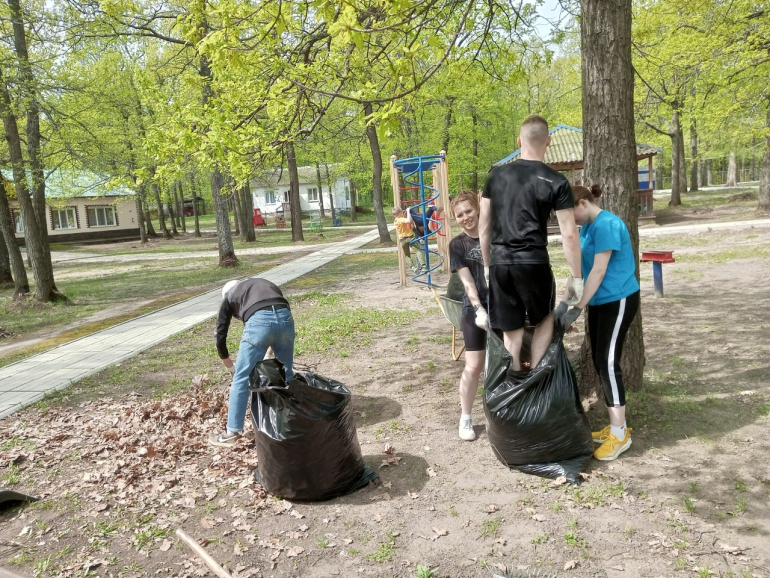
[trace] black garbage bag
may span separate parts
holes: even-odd
[[[488,331],[484,388],[484,406],[490,443],[497,458],[510,468],[548,478],[563,476],[571,483],[579,483],[579,472],[593,454],[593,443],[590,428],[579,398],[576,378],[562,343],[563,331],[555,327],[553,339],[543,358],[534,369],[516,372],[509,368],[512,360],[500,338]]]
[[[258,362],[250,374],[251,410],[259,466],[254,473],[257,480],[269,493],[293,500],[323,501],[350,493],[366,486],[379,476],[363,461],[357,436],[351,404],[351,393],[342,383],[310,373],[297,374],[286,383],[284,366],[276,358]]]

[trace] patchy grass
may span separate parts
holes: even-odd
[[[385,253],[360,253],[362,254],[345,255],[326,265],[283,286],[286,291],[296,290],[300,291],[342,282],[358,276],[363,276],[382,269],[397,267],[396,255]]]
[[[4,365],[57,345],[164,307],[212,289],[228,279],[254,275],[292,257],[288,255],[276,256],[269,255],[242,259],[237,267],[229,268],[218,267],[215,259],[143,261],[123,264],[131,269],[122,269],[120,264],[110,265],[108,271],[90,264],[85,271],[94,273],[81,277],[62,280],[56,284],[68,297],[70,301],[51,304],[31,300],[11,301],[12,291],[0,290],[0,315],[3,319],[3,327],[14,333],[17,340],[44,329],[55,330],[107,309],[101,319],[79,326],[13,356],[0,359],[0,365]],[[126,312],[109,315],[109,310],[122,305],[144,301],[152,301]],[[74,270],[77,266],[68,266],[65,270]]]

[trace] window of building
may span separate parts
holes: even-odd
[[[276,201],[276,196],[275,191],[267,191],[265,194],[265,202],[268,204],[274,204]]]
[[[24,225],[22,215],[20,212],[13,212],[12,216],[15,222],[15,229],[16,233],[24,233]]]
[[[346,201],[350,201],[350,190],[348,186],[345,186],[344,189],[345,199]]]
[[[63,229],[76,229],[78,228],[75,210],[73,207],[69,207],[61,209],[52,209],[52,216],[53,228],[54,230]]]
[[[102,207],[88,207],[88,218],[90,227],[96,227],[115,226],[115,219],[114,208],[110,206],[104,206]]]
[[[315,201],[316,203],[319,199],[318,190],[317,188],[308,188],[308,201],[311,202]]]

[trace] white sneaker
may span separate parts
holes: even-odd
[[[459,426],[459,437],[464,440],[468,441],[472,441],[476,439],[475,432],[472,425],[472,421],[469,417],[465,419],[461,419]]]

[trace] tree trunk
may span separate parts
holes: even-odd
[[[702,188],[706,186],[707,178],[707,165],[708,161],[704,159],[700,161],[700,169],[699,173],[698,182],[699,188]]]
[[[707,186],[712,186],[713,184],[712,158],[705,161],[706,178],[705,181]]]
[[[151,218],[151,214],[149,208],[149,204],[145,204],[144,209],[144,214],[147,232],[147,236],[150,238],[157,238],[158,236],[156,232]]]
[[[169,201],[168,206],[172,228],[172,233],[174,237],[178,236],[177,221],[177,215],[176,208],[177,204],[176,189],[173,184],[171,190],[173,194],[169,194]]]
[[[366,133],[370,146],[373,162],[372,196],[376,220],[381,244],[385,244],[392,245],[392,241],[385,218],[382,196],[382,159],[376,127],[371,118],[373,111],[371,103],[367,102],[364,105],[366,128]]]
[[[321,174],[320,167],[319,163],[316,163],[316,168],[319,199],[319,204],[321,216],[322,220],[325,216],[325,212],[322,187],[322,179]],[[332,191],[330,186],[329,193],[331,199]]]
[[[249,184],[248,183],[239,189],[243,218],[242,230],[241,233],[243,242],[255,242],[256,238],[253,217],[254,212],[253,205],[253,198]]]
[[[55,287],[52,263],[47,241],[46,219],[40,219],[29,191],[17,120],[12,108],[10,95],[0,68],[0,114],[3,120],[5,135],[10,156],[16,193],[22,215],[27,252],[32,265],[35,282],[35,298],[46,303],[64,297]]]
[[[338,217],[335,213],[334,199],[332,192],[332,185],[329,167],[328,163],[324,162],[325,166],[327,184],[330,192],[330,208],[333,218]],[[325,154],[324,157],[325,160]]]
[[[163,207],[160,195],[160,189],[157,183],[152,183],[151,187],[153,191],[156,203],[158,214],[159,224],[162,235],[164,239],[171,239],[173,238],[171,234],[167,229]]]
[[[214,165],[213,169],[209,174],[212,196],[216,218],[219,253],[219,266],[235,266],[238,262],[235,254],[227,209],[226,200],[220,195],[223,184],[223,178],[218,166]],[[212,74],[206,54],[201,54],[199,62],[199,74],[203,82],[201,101],[204,108],[214,93],[211,86]],[[204,35],[210,32],[204,11],[199,31]]]
[[[143,244],[147,243],[147,234],[144,223],[144,214],[142,208],[142,200],[138,190],[135,195],[135,203],[136,207],[137,219],[139,230],[141,243]]]
[[[217,165],[210,173],[211,188],[216,219],[217,233],[219,253],[219,266],[234,266],[238,263],[234,250],[230,226],[226,199],[221,193],[224,181],[223,177]]]
[[[669,206],[676,206],[681,205],[681,195],[679,173],[679,169],[680,165],[679,160],[679,150],[676,133],[674,132],[670,134],[672,146],[671,182],[671,192]]]
[[[770,98],[767,102],[766,123],[765,149],[762,162],[759,187],[758,204],[758,211],[762,213],[766,213],[770,212]]]
[[[194,237],[199,238],[201,237],[199,222],[198,208],[199,186],[197,179],[193,176],[193,183],[191,187],[191,192],[193,199],[194,232]]]
[[[448,153],[450,141],[450,130],[452,118],[453,110],[453,103],[454,97],[448,95],[447,100],[447,109],[445,114],[443,135],[442,150]]]
[[[11,269],[10,257],[3,234],[0,234],[0,288],[4,288],[13,286],[13,277]]]
[[[229,202],[232,206],[234,215],[235,235],[240,236],[242,233],[242,225],[243,221],[242,208],[240,205],[239,198],[236,192],[234,180],[231,178],[227,180],[228,188],[228,196]]]
[[[472,190],[477,193],[479,189],[478,168],[478,148],[477,125],[477,113],[474,107],[471,111],[473,132],[472,148],[473,164]]]
[[[351,222],[357,222],[356,203],[357,199],[356,198],[356,189],[354,181],[349,179],[350,201],[351,218]]]
[[[679,161],[680,163],[679,168],[680,192],[683,194],[687,192],[687,177],[686,160],[683,129],[680,121],[679,128],[678,144],[679,146]]]
[[[731,187],[737,186],[737,162],[735,153],[732,150],[730,153],[727,174],[726,186]]]
[[[631,23],[632,5],[630,0],[583,0],[581,29],[582,51],[582,85],[584,144],[584,182],[588,185],[598,183],[604,192],[603,207],[621,217],[628,227],[639,277],[638,259],[639,255],[637,181],[637,168],[634,123],[634,80],[631,53]],[[641,310],[632,324],[626,340],[621,363],[626,387],[630,390],[637,390],[641,388],[645,360]],[[583,393],[599,393],[598,380],[590,357],[590,342],[586,333],[581,353],[581,367],[583,375]]]
[[[676,206],[681,205],[681,193],[684,192],[681,185],[682,181],[681,169],[682,161],[680,157],[683,149],[681,148],[680,143],[682,136],[679,113],[674,111],[672,117],[672,130],[669,134],[672,142],[672,158],[671,191],[669,206]]]
[[[691,151],[690,184],[690,192],[698,191],[699,185],[700,163],[698,157],[698,147],[697,122],[695,118],[692,118],[690,126],[690,147]]]
[[[186,233],[186,215],[184,203],[184,199],[183,184],[181,180],[176,182],[179,195],[179,211],[181,223],[181,228],[183,233]]]
[[[15,229],[13,219],[6,194],[6,179],[0,175],[0,232],[2,233],[3,243],[7,250],[15,288],[14,299],[29,292],[29,285],[22,255],[15,237]]]
[[[291,214],[291,220],[292,242],[304,241],[301,218],[301,202],[299,190],[299,180],[297,168],[297,163],[295,154],[294,143],[290,141],[286,143],[286,150],[288,167],[290,179],[289,199]]]

